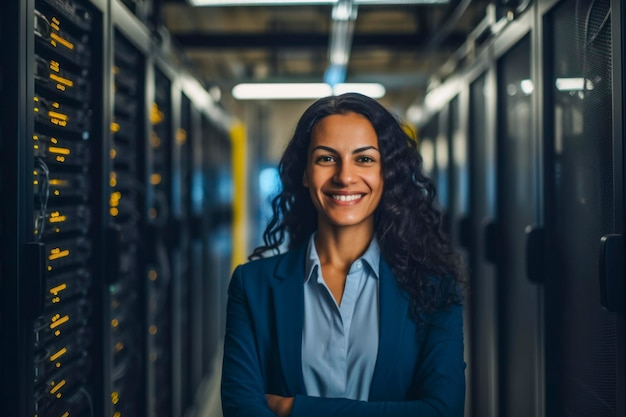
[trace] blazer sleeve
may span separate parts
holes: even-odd
[[[411,394],[416,400],[369,402],[337,398],[323,398],[307,396],[296,396],[291,417],[462,417],[464,413],[465,387],[465,364],[463,356],[462,306],[453,306],[449,310],[435,314],[424,343],[420,363],[416,376],[416,393]]]
[[[241,267],[237,267],[229,284],[227,308],[227,316],[222,373],[221,393],[222,407],[224,417],[250,416],[255,417],[275,417],[274,413],[268,408],[265,395],[264,380],[262,375],[255,342],[248,303],[241,274]]]

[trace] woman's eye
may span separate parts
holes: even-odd
[[[334,161],[334,158],[331,156],[319,156],[316,161],[319,163],[329,163]]]
[[[357,161],[361,163],[369,163],[374,162],[374,159],[368,156],[361,156],[357,158]]]

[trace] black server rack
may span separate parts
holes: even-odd
[[[145,92],[143,76],[145,62],[143,55],[116,29],[114,35],[113,73],[114,79],[113,112],[111,127],[111,141],[109,150],[110,166],[108,184],[110,189],[108,209],[111,227],[109,239],[110,255],[114,267],[111,273],[109,289],[111,343],[110,347],[112,358],[110,398],[113,416],[122,415],[142,415],[144,411],[145,364],[143,363],[145,340],[143,336],[144,322],[144,284],[140,270],[140,259],[142,240],[142,208],[145,197],[140,179],[145,131],[144,126]]]
[[[148,165],[148,216],[146,226],[149,236],[145,260],[147,269],[146,303],[147,347],[147,387],[149,415],[161,415],[166,416],[171,414],[172,370],[171,332],[172,302],[171,294],[172,276],[171,260],[168,245],[168,228],[170,224],[170,203],[172,139],[172,89],[171,80],[155,65],[154,70],[154,96],[150,110],[151,130],[149,134],[149,142],[152,162]]]
[[[193,289],[191,282],[191,243],[190,238],[191,232],[192,182],[193,165],[191,147],[192,115],[191,101],[184,95],[181,96],[180,125],[176,135],[176,141],[179,146],[180,152],[179,156],[181,166],[179,182],[180,190],[180,205],[178,214],[180,219],[178,226],[178,238],[180,257],[178,292],[179,296],[179,312],[178,323],[180,346],[180,359],[178,363],[179,381],[179,406],[183,411],[192,406],[194,389],[191,382],[192,334],[191,330],[192,318],[191,302]]]
[[[423,146],[434,162],[433,174],[442,186],[451,185],[443,199],[444,210],[469,209],[467,232],[470,277],[467,308],[473,325],[469,328],[468,416],[624,416],[625,359],[623,226],[624,178],[623,162],[624,90],[624,18],[622,2],[609,0],[586,2],[547,0],[534,3],[512,2],[506,17],[489,23],[489,34],[471,48],[476,54],[464,63],[432,98],[433,108],[425,103],[427,117],[422,125]],[[469,154],[469,201],[462,204],[462,189],[454,172],[455,132],[466,138]],[[455,239],[456,246],[464,244],[464,232]],[[430,144],[438,138],[446,138],[446,145]],[[451,173],[458,181],[449,181]]]
[[[34,11],[34,54],[33,59],[34,89],[32,146],[34,159],[32,180],[33,190],[32,233],[39,250],[43,250],[45,264],[41,264],[44,295],[43,306],[34,321],[33,396],[33,414],[39,416],[68,415],[94,415],[94,397],[98,395],[98,368],[93,359],[98,355],[101,339],[97,280],[101,279],[96,253],[101,229],[96,219],[101,215],[100,176],[97,169],[102,139],[98,115],[102,114],[101,87],[102,45],[99,40],[103,18],[93,6],[68,0],[37,0]]]

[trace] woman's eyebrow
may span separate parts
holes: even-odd
[[[338,152],[334,149],[330,147],[322,145],[318,145],[311,150],[313,151],[318,150],[322,150],[333,153],[337,154]],[[355,149],[352,153],[352,154],[356,154],[372,149],[378,152],[380,151],[374,146],[369,145],[371,146],[367,146]]]

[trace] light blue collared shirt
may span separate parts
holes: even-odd
[[[306,390],[309,396],[344,398],[367,401],[378,351],[379,331],[379,269],[380,249],[375,236],[365,253],[352,264],[347,276],[341,304],[337,304],[322,276],[319,257],[314,244],[315,234],[310,239],[307,253],[304,292],[304,323],[302,339],[302,368]]]

